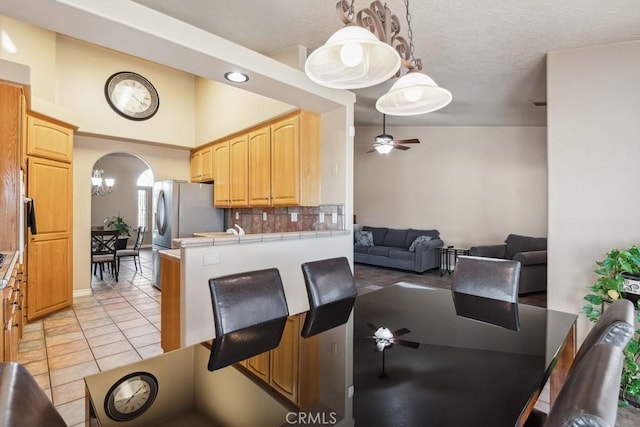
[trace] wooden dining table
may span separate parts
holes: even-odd
[[[356,426],[493,426],[522,426],[526,420],[548,379],[552,382],[551,400],[566,376],[575,352],[575,326],[577,315],[521,304],[515,304],[404,283],[400,283],[377,291],[358,296],[354,307],[353,368],[354,398],[354,417]],[[394,335],[380,346],[376,335],[390,336],[377,332],[382,326]]]

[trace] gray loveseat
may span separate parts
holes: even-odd
[[[440,248],[444,245],[437,230],[398,229],[364,226],[361,231],[354,231],[354,262],[420,272],[440,267]],[[366,237],[372,237],[371,241]]]
[[[524,294],[534,292],[541,292],[547,290],[547,239],[543,237],[530,237],[513,234],[509,234],[504,244],[479,246],[470,247],[470,255],[475,256],[508,259],[521,262],[521,272],[519,284],[519,294]]]

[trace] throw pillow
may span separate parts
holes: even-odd
[[[373,233],[370,231],[356,231],[355,234],[355,244],[361,246],[374,246],[373,241]]]
[[[431,238],[430,236],[422,235],[417,237],[415,237],[417,238],[413,241],[408,250],[412,252],[414,252],[417,244],[426,242],[431,240]]]

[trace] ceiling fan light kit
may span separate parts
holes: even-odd
[[[315,50],[308,58],[305,64],[305,72],[311,80],[326,87],[341,89],[356,89],[375,85],[387,80],[399,71],[401,64],[400,56],[391,46],[378,40],[373,33],[361,27],[349,25],[334,33],[323,46]]]
[[[332,35],[325,44],[310,54],[305,64],[305,72],[311,80],[325,87],[340,89],[356,89],[368,87],[381,83],[398,74],[402,65],[410,71],[394,84],[387,94],[383,95],[376,103],[376,109],[385,114],[404,116],[424,114],[442,108],[451,102],[452,96],[449,91],[440,87],[429,77],[417,72],[422,69],[421,59],[415,59],[408,0],[404,0],[409,42],[403,37],[399,35],[400,29],[399,19],[393,15],[387,5],[375,0],[370,6],[355,13],[353,6],[354,1],[340,0],[336,5],[339,19],[347,25]]]
[[[451,93],[447,90],[438,86],[430,77],[422,73],[416,72],[409,72],[395,82],[391,88],[387,93],[377,100],[376,105],[376,109],[384,114],[400,116],[407,116],[428,113],[443,108],[451,102],[452,98]]]

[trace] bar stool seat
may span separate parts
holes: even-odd
[[[208,366],[211,372],[277,347],[281,339],[288,314],[288,309],[280,275],[277,269],[273,268],[224,276],[210,279],[209,284],[212,300],[216,335],[212,345]]]

